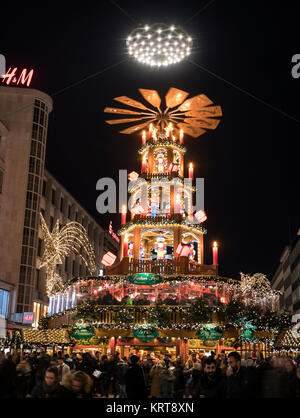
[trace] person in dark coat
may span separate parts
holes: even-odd
[[[222,399],[226,399],[226,378],[218,370],[216,364],[216,360],[211,357],[209,357],[204,360],[203,367],[203,371],[195,389],[194,394],[195,398]]]
[[[109,386],[110,382],[110,367],[107,355],[103,355],[99,366],[101,372],[100,379],[100,392],[101,396],[108,397]]]
[[[125,377],[128,370],[128,366],[127,362],[122,359],[117,363],[116,372],[116,377],[119,383],[120,389],[119,398],[125,398],[127,397],[126,390],[126,382]]]
[[[183,370],[184,372],[184,367],[180,358],[175,361],[174,367],[175,367],[173,372],[175,377],[174,384],[174,398],[183,398],[183,396],[185,388],[185,380]]]
[[[36,383],[42,383],[44,379],[46,369],[50,366],[50,359],[49,355],[48,355],[43,352],[42,351],[38,359],[35,377],[36,381]]]
[[[15,363],[13,362],[11,358],[6,358],[8,359],[3,359],[0,364],[0,399],[5,398],[11,398],[15,397],[16,385],[16,377],[17,375]]]
[[[116,397],[118,392],[117,387],[117,365],[120,359],[119,354],[117,351],[115,354],[113,354],[109,362],[109,368],[110,382],[113,396]]]
[[[231,352],[228,356],[228,367],[226,371],[227,381],[227,398],[235,399],[240,398],[255,398],[257,395],[257,378],[254,367],[247,367],[241,366],[241,355],[237,352]]]
[[[128,370],[125,376],[126,388],[127,397],[130,399],[145,399],[147,395],[146,391],[146,387],[143,373],[142,368],[138,365],[139,357],[133,354],[130,359],[131,365]]]
[[[202,366],[200,362],[195,362],[192,371],[192,376],[191,389],[192,397],[194,397],[195,390],[197,386],[199,381],[202,374]]]
[[[31,367],[28,361],[24,360],[21,360],[19,364],[17,365],[16,370],[17,374],[16,379],[16,397],[19,398],[24,398],[31,392],[32,388],[32,380]]]
[[[97,367],[97,363],[96,359],[93,359],[89,353],[84,353],[83,356],[82,362],[79,364],[77,370],[78,370],[82,371],[90,376],[92,376],[94,371]]]
[[[62,385],[59,384],[58,377],[58,371],[57,367],[53,366],[46,369],[44,379],[42,382],[37,383],[31,393],[28,397],[41,399],[46,398],[69,398],[73,397],[71,393],[65,389]]]

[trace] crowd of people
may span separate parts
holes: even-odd
[[[8,354],[0,353],[0,398],[70,398],[115,397],[132,399],[161,398],[173,398],[177,399],[190,398],[230,399],[247,398],[300,398],[300,355],[294,359],[288,356],[273,356],[265,359],[262,355],[249,356],[242,360],[239,352],[221,353],[216,357],[214,352],[201,358],[194,352],[184,364],[180,357],[173,359],[168,355],[156,358],[149,354],[145,356],[132,355],[121,358],[118,352],[111,356],[88,352],[79,354],[65,355],[59,352],[50,356],[42,351],[38,353],[33,352],[21,359]]]

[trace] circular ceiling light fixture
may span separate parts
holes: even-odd
[[[129,55],[133,56],[137,61],[154,67],[165,67],[169,65],[178,63],[191,53],[192,43],[192,39],[186,31],[179,27],[171,26],[161,23],[156,23],[150,26],[146,25],[146,26],[137,28],[131,32],[126,41]]]

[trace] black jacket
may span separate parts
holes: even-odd
[[[58,383],[56,383],[51,387],[47,386],[44,381],[36,385],[31,393],[31,397],[34,398],[74,398],[76,397],[72,392],[68,390],[63,386]]]
[[[127,397],[130,399],[145,399],[147,395],[146,387],[143,373],[142,368],[138,365],[132,365],[128,370],[125,376],[125,380]]]
[[[222,374],[218,373],[211,379],[208,378],[207,374],[203,373],[202,374],[195,388],[194,397],[196,398],[203,397],[211,399],[226,399],[226,378]]]
[[[247,367],[241,366],[238,372],[231,376],[227,377],[227,398],[235,398],[233,399],[241,398],[245,399],[246,398],[254,398],[258,395],[257,392],[257,378],[255,369],[252,367]]]

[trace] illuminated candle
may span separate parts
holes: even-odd
[[[176,140],[176,139],[174,135],[172,137],[174,143]]]
[[[172,133],[172,123],[169,123],[168,128],[168,136],[169,138]]]
[[[125,234],[123,245],[123,257],[128,257],[128,236],[129,235]]]
[[[180,142],[182,145],[183,141],[183,129],[180,129]]]
[[[147,166],[145,157],[143,157],[142,162],[142,167],[141,172],[143,173],[147,171]]]
[[[189,168],[189,178],[192,179],[193,179],[193,173],[194,175],[193,170],[193,165],[194,164],[190,163]]]
[[[218,265],[218,248],[216,240],[213,244],[213,265]]]
[[[126,205],[123,205],[122,208],[121,218],[121,222],[122,226],[124,224],[126,224],[126,213],[127,215]]]
[[[146,141],[146,134],[145,129],[142,134],[142,145],[145,145]]]
[[[149,129],[149,135],[150,139],[152,136],[152,130],[153,126],[151,122],[150,124]]]

